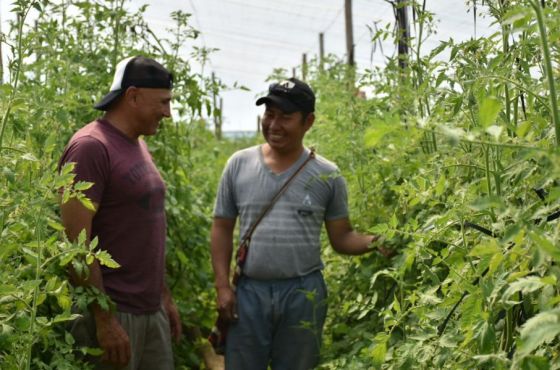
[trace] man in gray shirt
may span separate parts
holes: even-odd
[[[332,246],[339,253],[357,255],[377,249],[386,256],[390,252],[380,245],[381,237],[354,232],[348,218],[346,185],[335,164],[318,155],[305,166],[259,224],[252,237],[250,249],[235,293],[229,281],[233,244],[233,233],[237,216],[240,220],[240,235],[244,235],[280,188],[309,156],[309,150],[303,146],[303,138],[314,122],[315,96],[310,86],[294,78],[270,86],[268,95],[257,100],[256,104],[266,106],[262,122],[262,130],[266,143],[237,152],[229,159],[220,182],[215,206],[211,237],[211,249],[220,318],[231,321],[227,339],[225,357],[227,370],[266,370],[269,364],[273,370],[308,370],[318,365],[322,330],[327,310],[325,300],[327,293],[322,274],[320,231],[324,222]]]

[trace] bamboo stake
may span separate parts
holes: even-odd
[[[535,0],[529,0],[536,13],[543,52],[546,78],[548,79],[550,94],[549,93],[552,115],[555,130],[556,142],[556,146],[560,148],[560,117],[558,109],[557,98],[550,53],[546,31],[544,20],[544,18],[540,4]]]

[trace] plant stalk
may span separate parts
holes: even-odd
[[[22,42],[23,26],[26,18],[32,6],[33,2],[31,2],[25,10],[19,14],[18,19],[17,49],[17,67],[15,73],[13,85],[9,100],[7,106],[6,110],[3,115],[0,127],[0,148],[2,148],[2,144],[9,115],[11,111],[17,90],[19,79],[20,73],[22,68],[23,58],[23,47]]]
[[[31,366],[32,352],[33,345],[35,340],[34,329],[35,331],[35,323],[37,311],[37,303],[39,292],[39,286],[35,286],[33,292],[33,297],[30,315],[31,313],[29,328],[29,335],[30,341],[28,345],[26,357],[26,370],[30,370]],[[41,224],[38,215],[35,224],[36,230],[37,252],[35,275],[35,281],[40,283],[41,272],[41,268],[42,264],[41,261],[42,257],[41,238]]]
[[[543,13],[540,4],[535,0],[531,0],[530,2],[536,14],[541,39],[544,61],[544,69],[549,85],[549,93],[552,115],[555,131],[556,146],[560,148],[560,115],[558,110],[557,97],[551,59]]]

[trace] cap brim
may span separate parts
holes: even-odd
[[[109,107],[122,93],[122,89],[117,90],[111,91],[107,94],[98,102],[94,105],[94,108],[99,110],[106,111]]]
[[[293,113],[302,109],[296,105],[292,102],[286,98],[275,95],[267,95],[269,96],[262,97],[257,100],[256,103],[257,106],[268,103],[272,104],[276,106],[281,110],[286,113]]]

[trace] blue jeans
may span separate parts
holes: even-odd
[[[318,366],[319,360],[322,332],[327,310],[326,298],[327,294],[326,287],[321,272],[317,271],[302,277],[278,280],[258,280],[242,277],[237,288],[237,305],[239,320],[231,325],[228,333],[225,357],[225,370],[266,370],[269,364],[273,370],[308,370]]]

